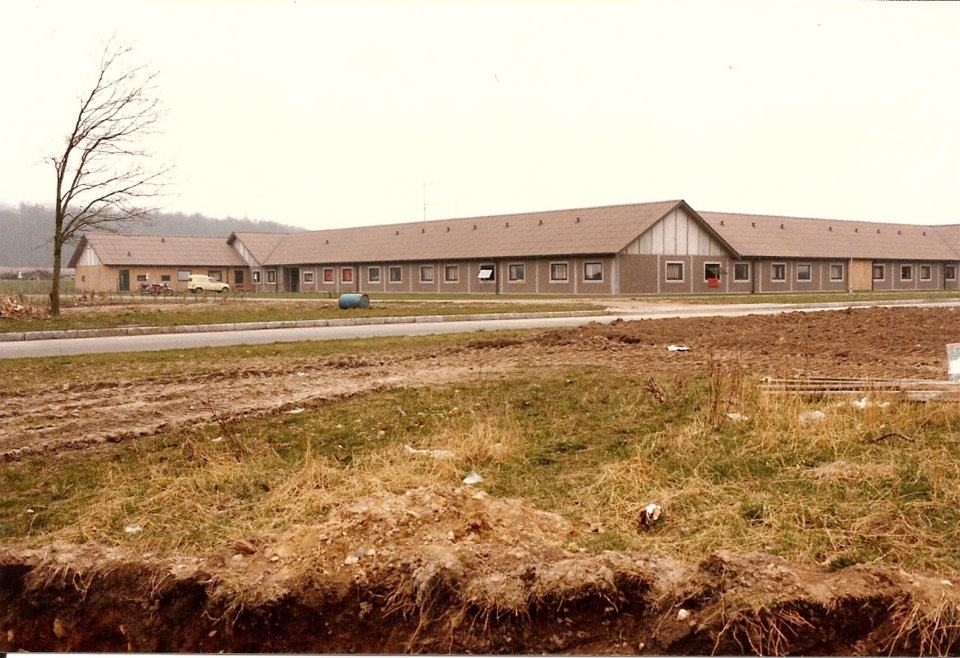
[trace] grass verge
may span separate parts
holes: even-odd
[[[452,386],[384,391],[325,404],[304,412],[172,432],[127,446],[0,466],[0,539],[37,546],[55,539],[135,546],[144,551],[203,551],[234,540],[322,520],[333,506],[366,494],[437,484],[456,485],[473,469],[485,478],[479,486],[498,496],[522,497],[539,508],[559,513],[583,529],[581,544],[593,551],[631,549],[695,560],[716,549],[761,550],[830,569],[874,560],[937,573],[960,574],[956,545],[960,537],[960,443],[960,408],[954,404],[920,404],[891,400],[888,405],[860,409],[834,400],[815,402],[761,396],[752,381],[730,374],[656,381],[581,368]],[[637,516],[649,501],[665,506],[661,522],[648,531],[638,528]],[[452,460],[410,454],[406,447],[453,451]],[[801,422],[800,411],[821,408],[826,417],[818,422]],[[910,438],[875,440],[892,429]],[[736,410],[748,418],[737,423],[725,415]],[[136,535],[124,531],[135,525],[144,529]]]
[[[341,310],[335,304],[299,303],[253,303],[226,299],[206,302],[192,300],[181,303],[160,304],[144,308],[133,307],[94,307],[71,309],[58,318],[48,317],[41,311],[34,317],[0,319],[0,333],[39,331],[44,330],[99,329],[127,326],[166,326],[229,323],[375,317],[411,317],[425,315],[486,314],[595,310],[600,307],[589,304],[483,304],[375,302],[370,308]]]

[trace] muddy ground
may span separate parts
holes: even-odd
[[[759,376],[793,374],[944,379],[946,374],[945,343],[960,341],[960,309],[901,308],[741,317],[636,321],[533,334],[521,339],[483,338],[469,344],[434,350],[399,349],[332,357],[292,359],[288,357],[225,359],[219,370],[194,375],[111,377],[108,371],[91,383],[6,391],[0,413],[0,461],[135,439],[174,427],[274,413],[285,408],[322,404],[326,400],[388,387],[442,384],[468,378],[502,376],[511,372],[589,365],[652,376],[682,376],[703,372],[714,362],[740,367]],[[693,350],[684,354],[665,351],[667,344],[687,344]]]
[[[960,588],[943,579],[913,575],[885,566],[855,566],[830,573],[790,564],[769,555],[712,554],[696,565],[611,552],[590,556],[575,548],[576,530],[560,517],[468,488],[433,487],[343,503],[318,525],[290,528],[282,535],[253,537],[212,555],[161,558],[94,546],[54,545],[38,551],[9,547],[0,550],[0,650],[617,653],[737,653],[932,654],[960,652]],[[504,338],[492,335],[446,349],[398,348],[372,354],[305,358],[271,357],[225,360],[219,370],[191,377],[111,377],[107,371],[94,382],[49,390],[33,388],[6,394],[0,413],[0,447],[4,459],[82,449],[227,417],[261,415],[384,387],[430,385],[530,370],[590,365],[652,376],[676,377],[706,372],[718,362],[759,375],[811,375],[945,378],[945,343],[960,342],[960,309],[862,309],[845,312],[733,318],[638,321]],[[692,346],[691,353],[667,352],[671,342]],[[198,403],[216,389],[216,406]]]

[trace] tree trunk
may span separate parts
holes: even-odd
[[[53,276],[50,297],[50,313],[52,317],[60,317],[60,279],[62,255],[62,245],[59,240],[59,235],[54,241],[54,255]]]

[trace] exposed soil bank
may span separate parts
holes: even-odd
[[[795,566],[765,554],[714,554],[695,566],[610,552],[592,556],[572,550],[573,529],[559,517],[532,509],[521,501],[496,499],[468,488],[414,490],[401,496],[373,496],[338,509],[321,525],[294,529],[282,536],[252,539],[205,558],[136,557],[130,550],[57,544],[41,551],[10,548],[0,551],[0,650],[71,651],[292,652],[676,653],[934,654],[960,651],[960,591],[951,583],[879,567],[853,567],[831,573]]]

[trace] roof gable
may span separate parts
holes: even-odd
[[[108,233],[91,233],[83,236],[70,262],[74,263],[78,259],[83,247],[88,244],[92,247],[104,265],[179,266],[244,266],[245,263],[236,251],[222,238],[199,236],[129,235]]]

